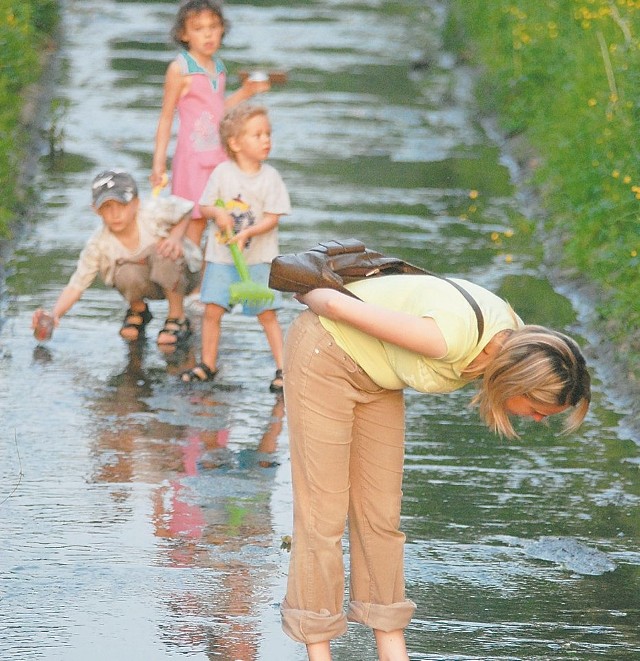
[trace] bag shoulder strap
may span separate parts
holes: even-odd
[[[476,316],[478,336],[478,344],[480,341],[484,331],[484,318],[481,310],[477,302],[469,292],[460,285],[446,277],[441,278],[446,281],[457,289],[465,298],[472,308]]]

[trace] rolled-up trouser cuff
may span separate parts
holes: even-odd
[[[406,628],[410,622],[417,605],[412,600],[406,600],[388,605],[375,604],[358,601],[350,601],[347,616],[348,620],[352,622],[356,622],[377,630],[388,632]]]
[[[289,608],[286,599],[282,603],[280,608],[282,621],[282,627],[285,633],[296,642],[311,644],[334,639],[344,634],[347,629],[347,618],[343,612],[333,616],[325,608],[318,613],[311,611],[301,610]]]

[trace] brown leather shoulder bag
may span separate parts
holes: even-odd
[[[352,296],[356,296],[343,286],[355,281],[384,275],[407,274],[422,274],[441,278],[447,281],[461,293],[473,308],[478,323],[478,338],[481,338],[484,327],[483,315],[475,299],[463,288],[455,282],[444,277],[416,266],[398,258],[386,256],[376,251],[366,248],[362,242],[356,239],[347,239],[340,241],[333,240],[321,243],[306,251],[293,254],[279,255],[272,261],[269,280],[269,287],[282,292],[306,293],[315,288],[332,288]]]

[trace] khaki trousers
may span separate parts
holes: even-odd
[[[307,310],[298,317],[289,329],[285,345],[285,401],[289,431],[292,473],[294,524],[287,592],[281,607],[283,629],[294,640],[308,644],[332,639],[345,633],[348,619],[387,632],[407,627],[416,605],[405,598],[403,556],[405,536],[399,531],[404,451],[404,401],[402,392],[382,389],[338,346],[313,313]],[[343,611],[345,572],[343,560],[342,539],[348,520],[350,567],[349,606],[347,616]]]
[[[186,266],[183,259],[174,260],[159,255],[153,251],[147,256],[135,262],[121,260],[117,263],[114,278],[114,286],[129,303],[145,299],[159,300],[164,299],[166,291],[179,293],[184,296],[194,289],[198,282],[199,273],[192,274]]]

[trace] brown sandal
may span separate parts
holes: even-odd
[[[163,328],[158,332],[158,344],[162,346],[174,346],[185,342],[191,335],[191,325],[189,319],[185,317],[185,318],[181,320],[169,317],[165,320]],[[159,342],[161,334],[166,334],[176,339],[170,342]]]
[[[153,317],[146,303],[143,311],[135,311],[130,308],[129,307],[126,313],[120,331],[120,335],[127,341],[134,342],[139,339],[146,325],[150,322]],[[123,332],[129,329],[135,329],[136,331],[135,337],[123,335]]]
[[[194,367],[182,373],[180,377],[182,382],[186,383],[195,382],[206,382],[213,381],[218,374],[218,370],[211,370],[205,363],[199,363]]]

